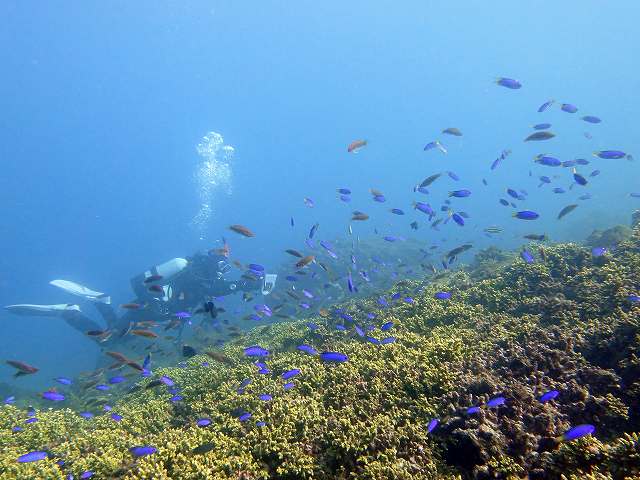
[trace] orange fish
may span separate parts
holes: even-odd
[[[103,335],[109,331],[107,330],[91,330],[86,332],[86,334],[89,336],[99,336]]]
[[[373,196],[384,196],[382,192],[376,189],[372,188],[371,187],[370,192]]]
[[[362,212],[356,211],[353,212],[352,220],[357,221],[364,221],[369,219],[369,216],[366,214]]]
[[[315,256],[311,255],[304,257],[294,265],[298,268],[301,268],[309,264],[315,260]]]
[[[141,329],[135,329],[130,331],[131,334],[148,338],[152,338],[154,339],[158,337],[159,336],[155,333],[149,330]]]
[[[222,248],[212,249],[208,252],[210,253],[214,253],[218,255],[224,256],[225,258],[229,258],[231,252],[230,248],[228,244],[224,238],[223,239],[224,243]]]
[[[323,317],[328,317],[329,315],[328,309],[322,308],[319,310],[319,314]]]
[[[254,233],[247,228],[242,225],[236,224],[229,226],[229,229],[246,237],[255,237]]]
[[[129,361],[129,359],[123,354],[118,352],[112,351],[106,351],[105,354],[109,355],[120,363],[125,363]]]
[[[367,141],[365,140],[356,140],[349,144],[348,148],[348,152],[351,153],[356,153],[362,148],[367,145]]]
[[[125,309],[134,310],[139,309],[141,306],[141,304],[135,303],[127,303],[119,305],[121,306],[119,307]]]
[[[23,375],[32,374],[36,373],[39,369],[20,361],[8,360],[7,359],[6,363],[18,370],[14,375],[16,378]]]
[[[209,356],[209,357],[219,362],[230,365],[233,365],[233,361],[227,356],[219,352],[213,352],[209,351],[204,353]]]
[[[242,264],[237,260],[235,260],[232,262],[238,269],[243,270],[244,270],[244,268]]]

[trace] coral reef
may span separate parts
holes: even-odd
[[[503,252],[488,252],[477,262],[499,263],[489,277],[481,280],[471,271],[457,271],[426,286],[407,280],[390,291],[412,292],[413,302],[399,301],[382,310],[373,299],[350,301],[341,308],[353,314],[376,311],[376,325],[391,321],[395,324],[389,332],[371,331],[376,338],[394,335],[396,342],[378,346],[348,331],[335,330],[322,317],[258,327],[223,347],[224,363],[203,355],[190,358],[187,368],[164,368],[140,383],[145,386],[159,375],[169,375],[179,387],[183,401],[171,402],[165,388],[141,388],[121,397],[112,407],[123,419],[117,423],[107,413],[86,420],[70,409],[37,411],[38,422],[25,424],[26,412],[8,404],[0,409],[0,477],[16,479],[59,478],[89,470],[98,478],[155,479],[207,478],[218,479],[491,479],[636,479],[640,474],[640,382],[640,304],[632,300],[640,281],[640,228],[630,238],[618,244],[615,252],[594,259],[589,250],[576,244],[555,245],[536,251],[536,261],[529,264]],[[272,352],[267,362],[274,375],[258,375],[242,348],[258,343]],[[326,364],[295,349],[304,342],[322,350],[345,352],[350,360],[341,364]],[[571,427],[585,422],[596,426],[595,434],[568,443],[558,438]],[[18,456],[34,450],[47,450],[51,458],[31,463],[17,463]],[[293,379],[296,387],[285,391],[279,373],[295,367],[303,371]],[[128,449],[136,445],[153,445],[158,452],[135,460]],[[540,394],[553,389],[560,391],[558,398],[542,404]],[[498,395],[507,398],[504,405],[489,409],[485,403]],[[439,426],[429,434],[425,425],[433,418],[440,418]],[[201,417],[209,417],[213,423],[201,429],[194,424]],[[450,301],[433,298],[436,291],[452,292]],[[274,395],[268,403],[257,399],[261,392]],[[242,423],[237,416],[248,411],[254,416]],[[238,393],[238,387],[246,377],[254,380]],[[474,414],[466,411],[472,405],[486,405]],[[307,327],[308,320],[320,325],[315,331]],[[24,430],[13,433],[16,424]]]
[[[631,237],[632,229],[623,225],[618,225],[603,231],[597,229],[589,235],[585,242],[586,245],[592,248],[599,247],[605,247],[609,249],[614,249],[621,243]]]

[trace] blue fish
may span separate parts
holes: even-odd
[[[522,211],[520,211],[513,214],[514,217],[519,219],[528,220],[534,220],[538,218],[539,218],[539,214],[535,212],[526,210]]]
[[[129,449],[133,456],[136,457],[141,457],[149,455],[156,453],[157,449],[155,447],[149,446],[136,446]]]
[[[347,279],[348,288],[351,293],[357,291],[353,282],[350,271],[347,278]]]
[[[20,463],[28,463],[43,460],[47,458],[48,456],[47,452],[43,451],[33,451],[28,453],[27,453],[18,457],[17,462]]]
[[[449,193],[449,197],[463,198],[468,197],[471,195],[471,191],[466,189],[461,190],[451,191]]]
[[[439,420],[435,418],[431,420],[430,421],[427,426],[427,433],[431,433],[438,425],[439,424]]]
[[[351,190],[347,188],[341,188],[337,189],[338,193],[344,195],[349,195],[351,194]]]
[[[121,421],[123,417],[120,415],[115,413],[111,413],[110,417],[115,421],[117,422]]]
[[[249,347],[248,347],[244,349],[244,353],[246,356],[253,357],[265,357],[269,355],[270,353],[269,351],[257,345]]]
[[[430,216],[436,215],[435,214],[435,213],[431,206],[427,203],[419,202],[414,202],[413,205],[414,209],[416,209]]]
[[[534,125],[533,126],[532,128],[536,130],[546,130],[550,128],[551,128],[552,125],[549,123],[543,123]]]
[[[271,401],[273,397],[271,395],[267,394],[262,394],[258,396],[259,399],[263,401]]]
[[[511,89],[520,89],[522,86],[521,82],[517,80],[509,78],[503,77],[499,77],[495,82],[497,85],[505,87]]]
[[[575,181],[578,185],[584,186],[587,185],[588,181],[581,175],[574,170],[573,177]]]
[[[452,216],[452,217],[456,224],[457,224],[460,226],[464,226],[465,223],[463,217],[457,213],[453,213]]]
[[[628,155],[625,152],[612,150],[605,150],[603,151],[598,151],[593,153],[593,155],[598,157],[602,159],[619,159],[623,158]]]
[[[594,124],[598,124],[601,123],[602,120],[598,117],[590,115],[588,115],[582,117],[582,120],[588,123]]]
[[[70,385],[73,383],[72,380],[66,377],[56,377],[54,380],[61,384],[66,385]]]
[[[295,383],[293,382],[288,382],[283,385],[283,389],[286,390],[287,390],[291,389],[295,387]]]
[[[540,154],[540,155],[535,156],[534,161],[542,165],[554,167],[560,166],[562,163],[560,160],[554,157],[549,156]]]
[[[251,418],[252,414],[248,412],[244,412],[238,417],[238,421],[243,422]]]
[[[556,102],[555,101],[551,99],[541,105],[538,109],[538,113],[542,113],[552,105]]]
[[[434,296],[435,299],[444,300],[450,299],[451,297],[451,293],[449,292],[439,291],[441,292],[436,292]]]
[[[459,181],[460,179],[458,175],[451,171],[448,171],[447,173],[450,178],[455,181]]]
[[[151,362],[151,354],[147,354],[147,355],[144,360],[142,366],[144,370],[148,370]]]
[[[345,362],[348,360],[348,356],[346,354],[338,352],[322,352],[320,355],[321,360],[327,362],[335,362],[340,363]]]
[[[527,250],[525,249],[521,251],[520,255],[523,260],[527,263],[529,263],[529,264],[534,262],[534,258],[533,255]]]
[[[571,441],[585,436],[590,435],[595,431],[595,426],[588,424],[583,424],[572,428],[566,432],[561,436],[556,439],[562,441]]]
[[[123,382],[126,381],[126,378],[122,376],[115,376],[113,377],[112,377],[108,380],[110,384],[118,384]]]
[[[505,404],[506,400],[505,397],[499,396],[500,397],[495,397],[489,400],[486,405],[487,407],[492,408],[500,406]]]
[[[564,104],[561,104],[561,110],[568,113],[575,113],[579,110],[578,109],[575,105],[562,103]]]
[[[62,394],[58,392],[52,391],[46,391],[42,393],[42,397],[43,399],[52,401],[56,402],[65,400],[65,396]]]
[[[393,326],[394,325],[393,322],[390,321],[385,323],[380,327],[381,332],[382,331],[386,331],[390,330]]]
[[[317,352],[313,347],[309,345],[304,344],[296,347],[299,350],[310,355],[315,355],[318,353]]]
[[[555,390],[550,390],[541,395],[538,400],[542,403],[545,403],[556,398],[558,395],[559,397],[559,391]]]
[[[607,249],[604,247],[596,247],[591,250],[593,257],[599,257],[604,255],[607,253]]]
[[[513,198],[520,200],[522,200],[521,195],[516,191],[510,188],[507,189],[507,194]]]
[[[283,372],[281,376],[284,380],[287,380],[301,373],[301,370],[296,368],[297,369],[293,369]]]
[[[471,406],[473,407],[469,407],[466,411],[467,414],[470,415],[476,413],[477,413],[482,409],[478,406]]]
[[[211,419],[209,418],[201,418],[196,421],[196,425],[201,428],[208,426],[212,423]]]
[[[393,208],[389,210],[391,211],[390,212],[395,214],[398,215],[403,215],[405,214],[403,210],[397,208]]]
[[[308,237],[310,239],[312,239],[319,226],[318,222],[311,227]]]
[[[553,193],[560,194],[566,193],[565,189],[561,187],[556,187],[553,189]]]
[[[501,198],[499,201],[500,204],[504,206],[508,206],[507,207],[510,205],[508,201],[504,199]]]

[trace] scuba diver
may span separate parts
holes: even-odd
[[[251,270],[242,275],[241,280],[227,280],[224,276],[232,269],[225,256],[212,252],[206,253],[197,253],[192,257],[172,259],[131,278],[131,285],[136,297],[134,302],[121,305],[126,312],[119,317],[111,304],[110,296],[68,280],[53,280],[49,284],[92,302],[105,323],[104,328],[83,313],[77,304],[36,305],[32,304],[20,304],[5,306],[6,310],[17,315],[34,316],[53,316],[61,318],[74,329],[107,345],[115,344],[128,333],[136,322],[153,319],[158,322],[182,322],[181,330],[192,313],[206,313],[215,318],[220,310],[215,305],[215,299],[239,292],[261,291],[262,295],[269,295],[275,286],[277,275]]]

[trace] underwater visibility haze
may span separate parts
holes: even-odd
[[[638,25],[640,5],[632,1],[507,2],[261,1],[24,2],[9,0],[0,4],[0,137],[2,222],[0,241],[0,478],[281,479],[622,479],[640,476],[640,364],[640,234]]]

